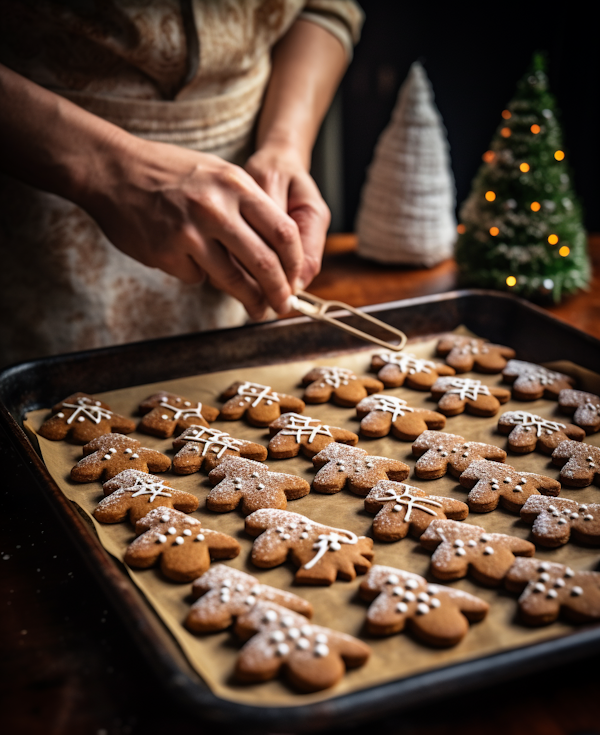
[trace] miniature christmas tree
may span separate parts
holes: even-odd
[[[562,142],[561,128],[557,119],[555,100],[549,91],[543,56],[536,54],[531,71],[520,81],[514,99],[502,113],[502,119],[489,150],[483,156],[484,162],[474,180],[471,193],[462,205],[456,254],[461,282],[466,285],[513,291],[525,297],[540,300],[550,297],[557,303],[563,295],[587,286],[591,275],[580,207],[573,189]]]

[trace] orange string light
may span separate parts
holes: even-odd
[[[532,211],[536,212],[540,210],[541,208],[541,206],[539,202],[535,201],[531,203],[530,207]]]
[[[510,137],[511,133],[512,133],[511,129],[507,127],[503,127],[500,132],[502,136],[506,138]]]
[[[558,243],[559,239],[557,235],[555,234],[550,234],[547,239],[549,244],[554,245]]]
[[[503,119],[510,119],[512,116],[510,111],[505,109],[506,110],[503,110],[501,114]]]
[[[489,231],[490,235],[495,236],[497,236],[499,233],[499,228],[495,226],[492,226]]]
[[[506,279],[506,284],[510,287],[511,287],[515,286],[517,281],[516,277],[512,276],[508,276]]]
[[[464,234],[466,230],[466,228],[464,224],[458,224],[457,227],[457,233],[460,234]]]
[[[496,195],[495,192],[491,191],[487,191],[485,194],[485,198],[488,202],[492,202],[496,199]]]
[[[533,124],[530,128],[530,129],[533,134],[537,134],[540,133],[541,129],[539,125],[535,124]]]
[[[567,245],[563,246],[559,249],[559,255],[563,257],[564,257],[568,256],[570,252],[570,248]]]
[[[556,152],[555,150],[554,156],[557,161],[561,161],[564,160],[565,156],[565,153],[561,150],[557,150]]]
[[[489,150],[483,154],[482,158],[484,162],[488,163],[488,164],[493,162],[495,158],[495,154],[493,151]]]
[[[522,163],[521,163],[519,167],[521,172],[525,173],[529,171],[530,170],[530,166],[528,163],[524,162]]]

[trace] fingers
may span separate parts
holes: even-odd
[[[297,223],[304,252],[304,262],[300,277],[303,282],[302,288],[306,287],[320,271],[326,237],[331,218],[329,210],[321,196],[316,185],[307,173],[305,176],[297,176],[292,179],[289,193],[288,208],[290,216]]]
[[[281,171],[271,168],[265,169],[254,164],[251,158],[247,164],[246,169],[258,184],[264,191],[284,212],[288,212],[288,193],[290,182],[290,176],[287,171]]]

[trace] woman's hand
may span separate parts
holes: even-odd
[[[245,168],[275,203],[294,220],[298,228],[303,252],[303,264],[300,276],[300,288],[305,288],[319,272],[327,232],[331,219],[329,210],[298,152],[289,146],[268,144],[264,146],[249,158]]]

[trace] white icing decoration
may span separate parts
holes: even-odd
[[[317,551],[316,555],[307,563],[304,566],[305,569],[310,569],[317,564],[327,551],[336,551],[341,549],[341,544],[346,544],[353,545],[357,543],[358,539],[354,533],[341,529],[335,529],[326,534],[320,534],[317,539],[312,548]]]
[[[132,498],[144,495],[149,495],[148,503],[152,503],[159,496],[168,497],[172,497],[172,493],[167,492],[168,487],[160,480],[154,481],[137,476],[132,487],[122,488],[128,491],[136,490],[131,495]],[[164,515],[160,518],[164,522],[168,522],[170,516]]]
[[[418,373],[431,373],[431,369],[436,367],[434,362],[428,360],[417,358],[413,353],[394,353],[383,351],[378,355],[388,364],[393,364],[398,366],[400,372],[413,374]]]
[[[443,504],[428,497],[423,497],[414,495],[410,492],[417,489],[408,485],[402,485],[403,489],[402,494],[398,495],[394,489],[386,488],[383,495],[378,495],[372,496],[372,500],[383,503],[393,501],[400,506],[396,510],[396,506],[392,509],[399,512],[402,506],[406,506],[406,513],[404,521],[409,522],[413,508],[437,517],[436,511],[426,505],[443,508]]]
[[[519,424],[522,426],[535,428],[538,438],[544,429],[549,434],[560,431],[566,428],[566,425],[558,422],[547,420],[537,415],[523,411],[515,411],[506,413],[503,417],[513,424]]]
[[[441,605],[441,601],[437,598],[433,598],[429,600],[429,605],[434,608],[439,608]]]
[[[277,647],[277,654],[281,656],[285,656],[285,655],[289,654],[290,650],[289,645],[285,643],[280,643]]]
[[[398,417],[402,417],[407,413],[414,412],[415,409],[407,406],[407,402],[403,399],[392,396],[378,394],[371,397],[376,400],[374,407],[370,410],[374,410],[392,414],[392,422],[396,421]]]
[[[316,420],[309,417],[294,413],[289,413],[288,418],[289,420],[286,427],[279,432],[281,434],[295,436],[297,443],[300,443],[303,436],[308,436],[308,444],[312,443],[317,435],[324,435],[334,438],[328,426],[322,424]]]
[[[70,424],[76,419],[87,419],[98,425],[102,420],[109,420],[113,414],[113,412],[100,406],[96,402],[95,406],[87,397],[81,397],[77,399],[75,404],[65,402],[61,404],[62,408],[74,409],[74,411],[65,423]]]
[[[583,589],[579,586],[574,586],[571,591],[571,595],[576,596],[581,596],[583,593]]]
[[[299,638],[296,644],[297,648],[301,649],[302,650],[307,650],[310,646],[310,641],[306,638]]]
[[[408,611],[408,607],[406,603],[405,602],[401,602],[397,604],[396,609],[400,613],[404,614]]]
[[[476,401],[479,395],[490,396],[491,394],[488,387],[484,385],[478,380],[456,378],[448,382],[450,383],[451,389],[445,392],[451,394],[457,394],[460,400],[470,399]]]
[[[408,589],[416,589],[419,585],[419,583],[414,579],[408,579],[405,584]]]
[[[333,367],[327,367],[325,368],[321,368],[321,380],[335,389],[339,388],[342,384],[347,385],[349,380],[356,380],[356,377],[351,370],[345,368]]]
[[[268,399],[272,401],[279,402],[279,398],[276,393],[273,393],[271,387],[247,381],[238,386],[237,395],[244,396],[251,401],[251,407],[256,407],[264,399]]]
[[[316,644],[314,651],[315,655],[319,657],[324,657],[328,655],[329,653],[329,649],[326,644],[321,643],[317,645]]]
[[[199,427],[196,429],[187,429],[179,438],[186,442],[197,442],[204,445],[201,455],[205,456],[211,448],[215,451],[218,458],[222,458],[221,457],[227,449],[238,452],[244,442],[233,438],[226,432],[206,427]]]

